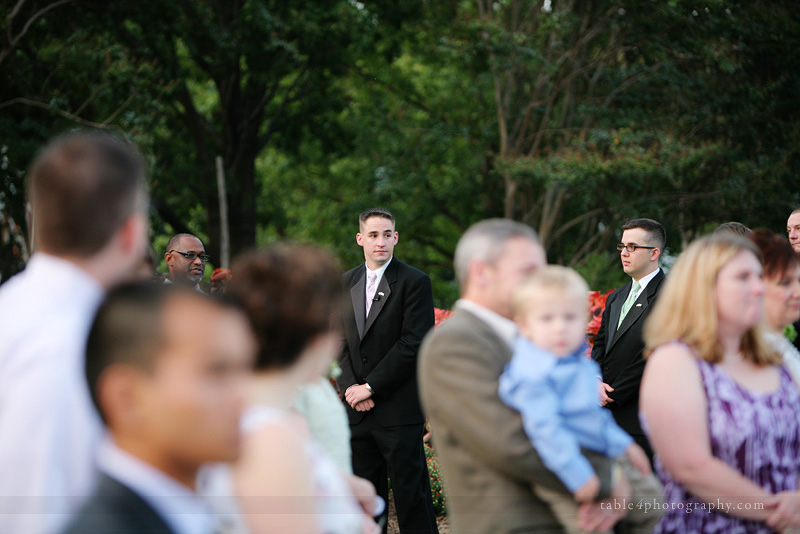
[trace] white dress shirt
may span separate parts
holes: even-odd
[[[640,296],[651,280],[659,273],[661,269],[657,267],[657,269],[647,275],[643,277],[638,281],[640,285],[639,289],[636,295],[636,300]],[[632,278],[632,283],[634,282]]]
[[[372,271],[367,265],[365,261],[365,265],[367,273],[367,281],[368,279],[368,273],[373,272],[376,274],[375,287],[377,293],[377,288],[386,270],[391,262],[393,257],[377,269]],[[366,296],[369,298],[369,295]]]
[[[100,470],[135,493],[148,503],[176,534],[210,534],[214,527],[214,520],[207,505],[195,492],[147,463],[119,448],[109,439],[103,441],[99,449],[98,464]]]
[[[460,299],[455,302],[454,308],[458,309],[462,309],[475,315],[490,326],[495,332],[510,348],[514,347],[518,329],[515,322],[483,306],[469,300]]]
[[[100,419],[91,403],[84,375],[85,342],[96,310],[105,293],[98,282],[72,263],[39,252],[33,256],[25,270],[0,287],[0,497],[0,532],[47,534],[60,531],[94,489],[96,474],[93,458],[102,429]]]

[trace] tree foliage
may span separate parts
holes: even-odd
[[[24,251],[11,237],[26,235],[23,172],[39,145],[56,133],[79,126],[112,129],[136,142],[150,162],[154,238],[179,230],[201,235],[214,259],[219,257],[220,227],[215,158],[222,158],[228,193],[233,251],[286,238],[318,242],[331,247],[347,266],[362,260],[354,239],[359,211],[380,204],[398,217],[398,256],[431,273],[438,305],[449,305],[457,295],[451,263],[456,240],[470,224],[487,217],[513,217],[538,229],[551,261],[576,266],[598,290],[623,282],[614,247],[620,225],[630,217],[649,216],[666,224],[669,248],[676,253],[693,238],[727,219],[782,230],[786,214],[800,202],[793,180],[798,173],[798,112],[794,100],[799,91],[800,17],[792,2],[709,1],[701,5],[684,0],[546,0],[339,1],[195,0],[122,2],[21,0],[0,9],[4,29],[0,49],[0,158],[3,279],[22,266]]]

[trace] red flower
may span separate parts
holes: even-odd
[[[601,323],[603,313],[605,309],[608,296],[615,290],[611,289],[604,293],[597,291],[590,291],[588,296],[589,300],[589,312],[590,310],[589,320],[586,333],[589,344],[592,345],[595,337],[599,330]]]
[[[444,321],[452,314],[452,310],[447,310],[434,307],[435,323],[435,327],[437,327]]]

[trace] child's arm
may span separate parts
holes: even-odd
[[[633,443],[627,448],[625,453],[631,464],[645,476],[650,474],[652,470],[649,459],[643,449],[637,443]]]

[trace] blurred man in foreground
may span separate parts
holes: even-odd
[[[31,205],[35,253],[24,270],[0,288],[0,488],[0,532],[49,533],[59,531],[93,489],[95,481],[94,453],[102,425],[90,401],[83,376],[83,353],[92,318],[107,289],[131,277],[140,266],[145,252],[147,197],[144,189],[145,169],[143,161],[132,147],[106,134],[80,131],[55,140],[38,155],[28,173],[28,198]]]
[[[233,461],[238,457],[240,441],[239,418],[243,408],[246,386],[255,353],[255,340],[243,312],[220,304],[187,289],[143,282],[114,289],[99,310],[88,339],[86,354],[86,377],[93,401],[108,427],[110,438],[101,445],[98,456],[101,477],[97,491],[68,529],[67,533],[110,532],[122,534],[143,532],[212,533],[216,527],[208,509],[195,492],[198,471],[203,463]]]

